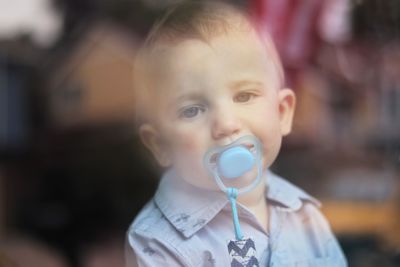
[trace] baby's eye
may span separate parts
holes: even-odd
[[[250,101],[255,95],[254,93],[248,92],[242,92],[235,95],[234,100],[236,102],[242,103]]]
[[[198,106],[189,106],[184,108],[179,112],[179,116],[180,118],[184,118],[188,119],[193,118],[199,115],[200,113],[205,111],[204,107]]]

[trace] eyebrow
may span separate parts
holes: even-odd
[[[173,99],[169,105],[169,108],[171,108],[175,107],[178,103],[189,100],[202,99],[203,97],[202,98],[201,94],[194,92],[188,92],[190,93],[183,94]]]
[[[236,81],[229,83],[229,88],[236,89],[249,85],[256,85],[262,87],[260,86],[264,86],[264,83],[260,81],[256,80],[238,80],[240,81]]]

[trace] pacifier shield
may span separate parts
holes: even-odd
[[[249,150],[242,146],[234,146],[222,152],[217,161],[218,170],[222,175],[225,178],[233,179],[241,176],[252,169],[255,163],[255,159],[253,155]]]

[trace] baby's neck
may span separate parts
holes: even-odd
[[[243,205],[247,208],[253,213],[257,220],[265,231],[268,232],[269,223],[268,225],[269,217],[267,205],[267,201],[265,197],[265,185],[261,182],[260,185],[250,192],[246,194],[238,196],[238,202]]]

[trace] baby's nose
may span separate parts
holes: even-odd
[[[241,130],[242,127],[241,122],[237,115],[233,112],[229,110],[226,109],[222,109],[217,112],[216,113],[213,121],[212,128],[212,134],[213,138],[217,140],[223,138],[229,137],[233,135],[237,135]]]

